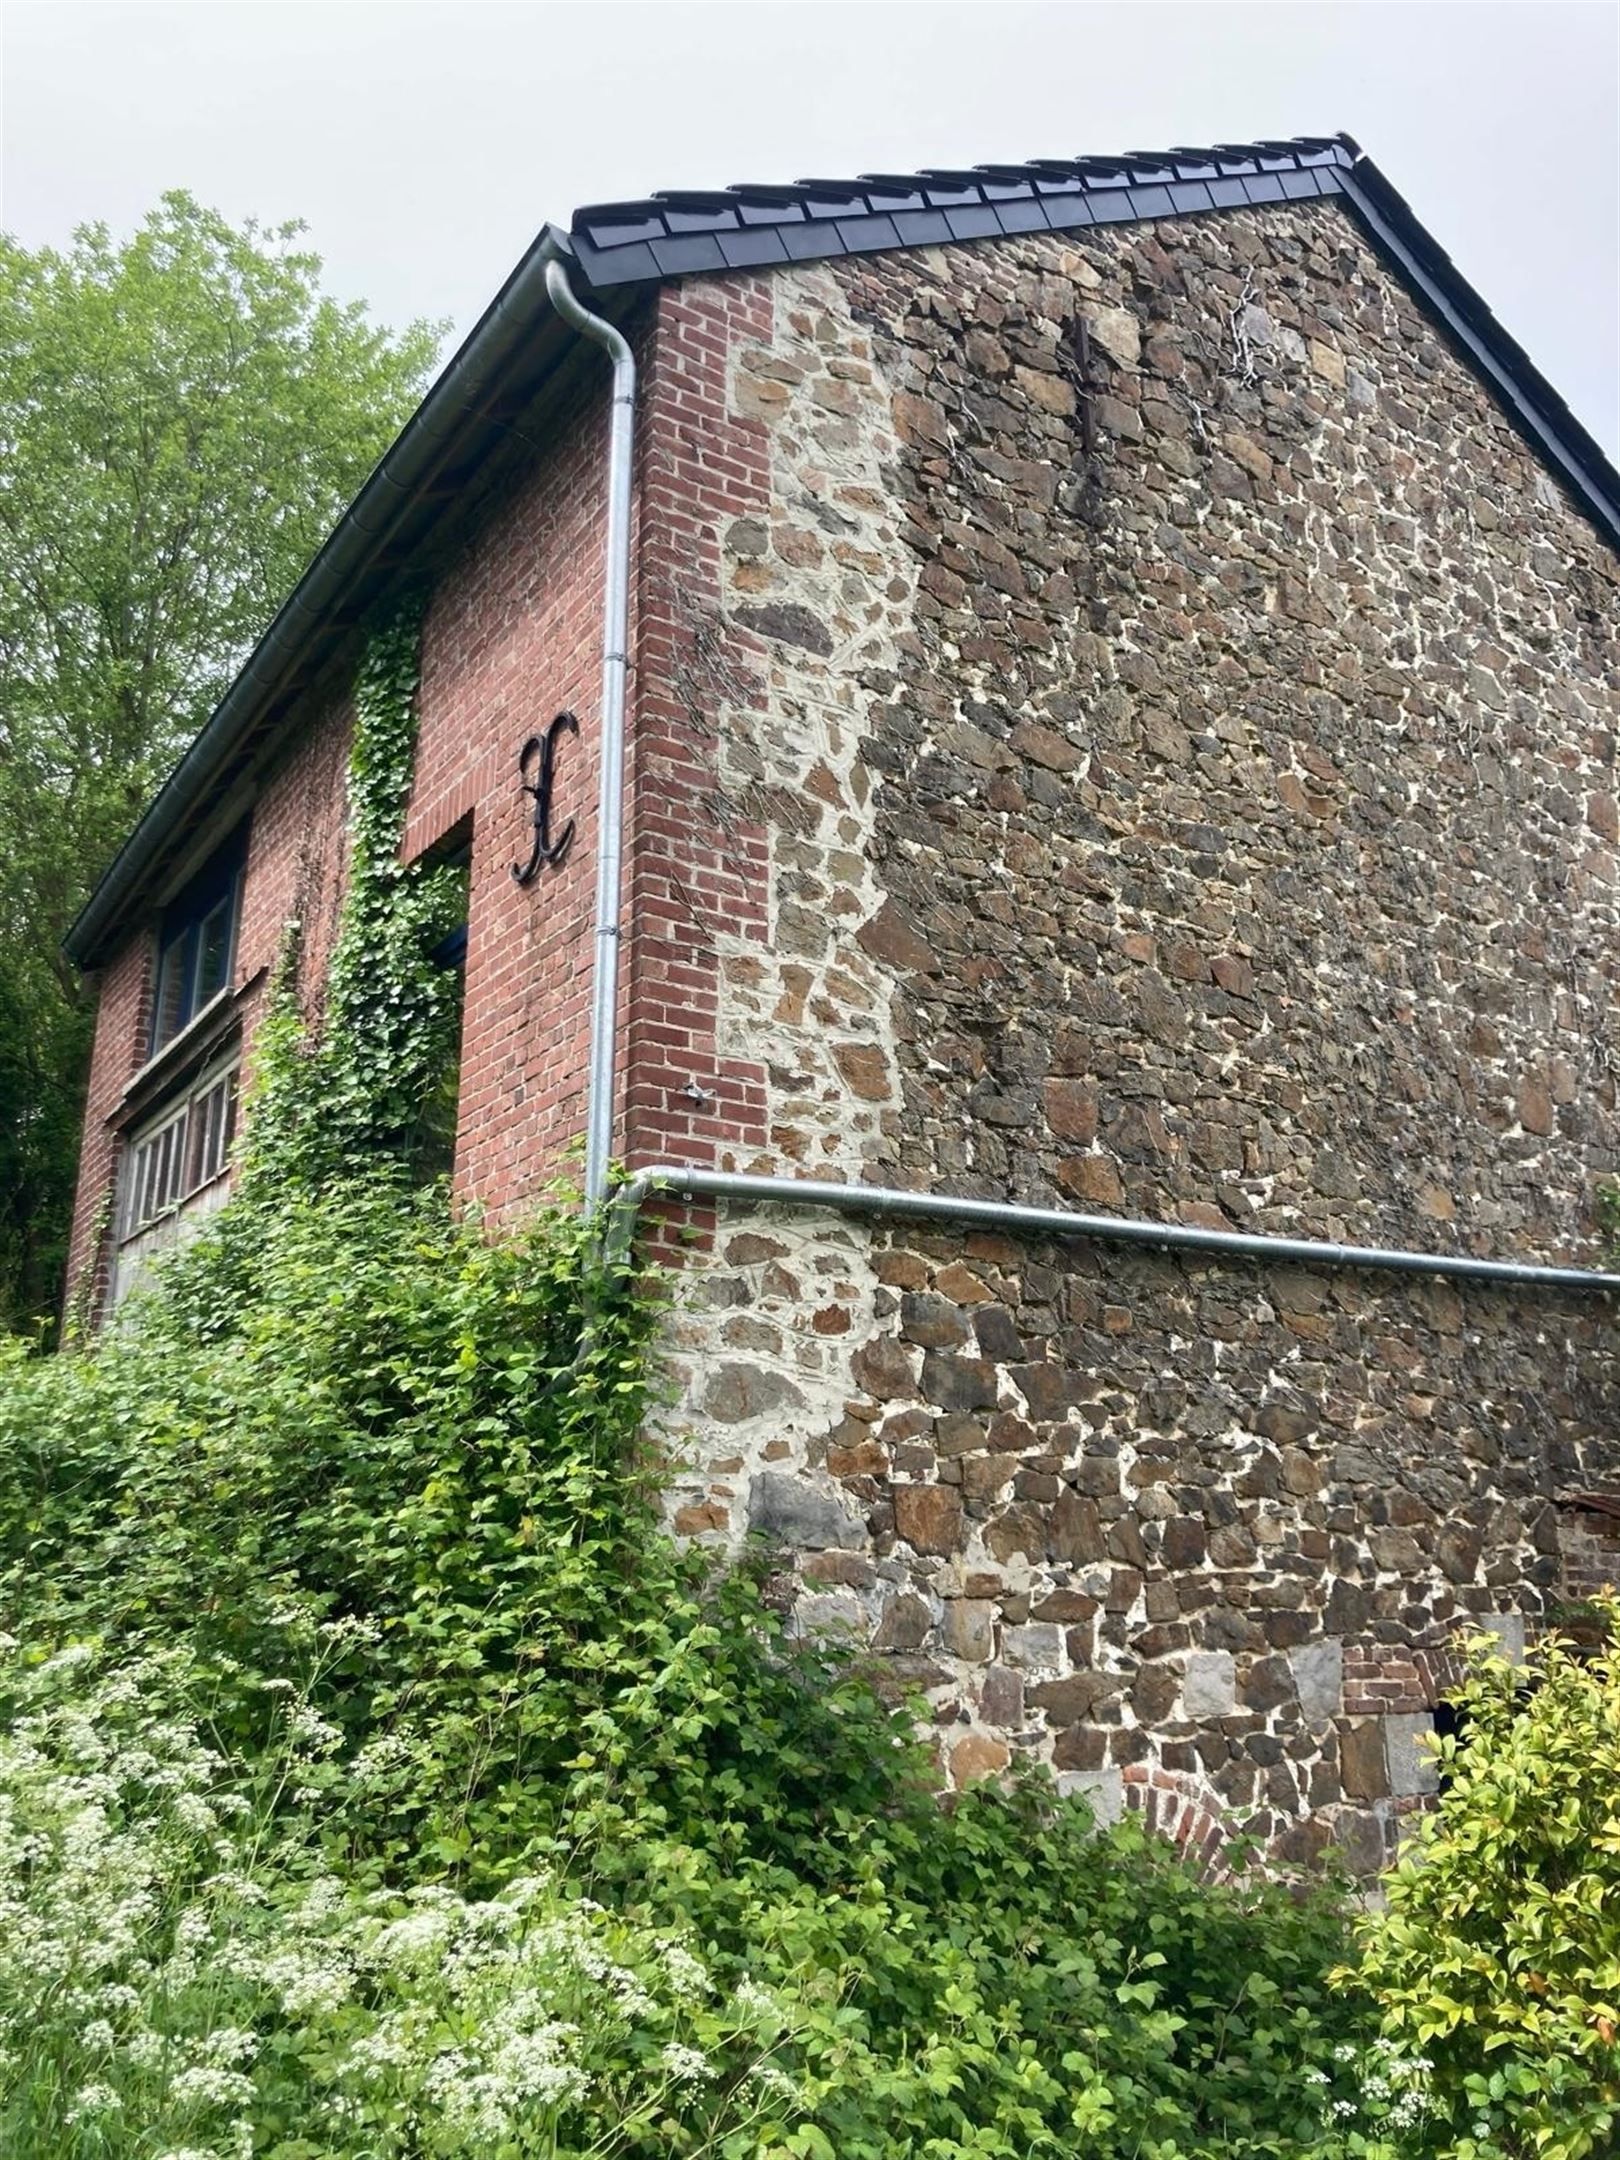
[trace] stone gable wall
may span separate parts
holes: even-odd
[[[755,789],[765,903],[720,952],[720,1036],[760,1063],[765,1138],[715,1149],[721,1163],[1300,1235],[1559,1260],[1596,1256],[1592,1194],[1615,1154],[1616,563],[1334,205],[1322,204],[775,272],[769,326],[735,342],[718,428],[766,445],[769,499],[721,525],[716,651],[739,671],[720,709],[720,767]],[[727,1210],[686,1283],[672,1346],[680,1382],[678,1527],[721,1542],[772,1532],[804,1625],[844,1624],[926,1694],[958,1782],[1028,1753],[1202,1842],[1247,1819],[1297,1859],[1335,1837],[1359,1866],[1376,1865],[1431,1778],[1419,1746],[1465,1619],[1517,1640],[1563,1598],[1555,1491],[1612,1473],[1610,1318],[1576,1299],[881,1230],[815,1212]]]

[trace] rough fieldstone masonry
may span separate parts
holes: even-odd
[[[770,333],[731,351],[725,424],[768,440],[770,495],[726,526],[714,598],[751,691],[724,708],[721,783],[766,792],[769,902],[762,928],[721,941],[721,1036],[765,1085],[765,1143],[718,1162],[1337,1239],[1556,1258],[1591,1250],[1593,1184],[1615,1161],[1615,561],[1332,204],[777,271]],[[1515,1646],[1561,1602],[1558,1491],[1597,1480],[1614,1403],[1610,1316],[1577,1299],[873,1231],[825,1214],[727,1212],[679,1319],[683,1532],[779,1538],[804,1626],[844,1625],[927,1698],[958,1782],[1034,1753],[1098,1795],[1212,1839],[1237,1818],[1297,1859],[1335,1840],[1358,1867],[1376,1866],[1433,1774],[1421,1747],[1459,1624],[1488,1623]]]
[[[1619,559],[1332,194],[1132,223],[710,272],[685,264],[618,302],[640,361],[618,1133],[624,1156],[1363,1244],[1590,1265],[1602,1249],[1594,1203],[1620,1142]],[[881,1224],[813,1208],[657,1205],[644,1227],[681,1270],[669,1335],[673,1527],[724,1552],[764,1535],[797,1627],[840,1630],[893,1686],[920,1695],[954,1784],[1036,1757],[1107,1813],[1130,1805],[1212,1857],[1240,1825],[1296,1864],[1335,1844],[1358,1870],[1378,1867],[1434,1782],[1423,1740],[1454,1676],[1458,1629],[1484,1625],[1511,1655],[1620,1571],[1613,1312],[1596,1298]],[[419,537],[355,578],[415,574],[429,590],[408,853],[471,848],[457,1190],[507,1218],[548,1188],[583,1122],[595,870],[603,491],[601,359],[538,318],[527,374],[479,376],[476,419],[500,444],[447,452]],[[233,819],[251,822],[227,1023],[250,1046],[287,921],[305,924],[300,991],[313,1017],[343,885],[347,679],[334,644],[175,838],[115,936],[98,931],[101,997],[74,1262],[92,1280],[131,1127],[190,1054],[184,1041],[148,1065],[153,920]],[[559,784],[577,830],[565,862],[526,885],[518,748],[564,707],[578,713]]]

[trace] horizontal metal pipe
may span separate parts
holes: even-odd
[[[642,1204],[654,1195],[742,1201],[831,1210],[848,1214],[944,1222],[1046,1236],[1284,1265],[1358,1270],[1592,1293],[1620,1292],[1620,1273],[1243,1233],[897,1189],[723,1172],[678,1164],[660,1164],[637,1170],[613,1198],[612,1250],[626,1253]]]

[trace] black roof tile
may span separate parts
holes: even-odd
[[[985,239],[1041,229],[1065,230],[1338,195],[1382,257],[1402,276],[1533,444],[1578,492],[1611,540],[1620,541],[1620,478],[1599,448],[1350,135],[1338,134],[1060,158],[802,181],[793,186],[668,191],[645,201],[591,205],[575,213],[570,238],[584,272],[599,290],[663,276]]]
[[[945,213],[955,238],[959,240],[1002,236],[1002,228],[995,210],[991,205],[982,202],[974,205],[965,204],[948,209]]]
[[[1066,225],[1182,214],[1248,201],[1265,202],[1318,193],[1314,170],[1348,171],[1356,154],[1348,138],[1315,137],[1208,148],[1174,147],[1169,150],[927,169],[915,174],[871,173],[848,179],[807,178],[790,187],[746,184],[724,190],[663,190],[646,201],[591,205],[575,213],[571,233],[594,285],[601,287],[645,277],[644,256],[630,252],[640,243],[651,243],[667,274],[713,266],[710,259],[674,262],[660,243],[693,235],[813,223],[822,225],[832,254],[926,244],[921,231],[937,237],[937,226],[900,228],[897,214],[939,210],[971,213],[951,220],[951,235],[960,240],[1043,228],[1042,204],[1090,200],[1090,215],[1055,214],[1049,222]],[[1253,190],[1234,189],[1230,183],[1252,177],[1263,183]],[[802,242],[784,252],[803,260],[808,252]]]
[[[790,259],[781,232],[770,228],[746,229],[720,233],[715,238],[729,268],[740,269],[783,263]]]
[[[947,212],[933,208],[916,211],[896,211],[892,219],[903,246],[927,246],[947,244],[955,237],[952,233]]]
[[[689,232],[651,243],[652,251],[663,275],[681,275],[721,269],[728,267],[716,237],[711,233],[693,233]]]

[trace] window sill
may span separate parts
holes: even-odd
[[[126,1085],[106,1122],[116,1127],[125,1125],[144,1112],[167,1086],[184,1075],[194,1060],[201,1060],[226,1037],[234,1015],[237,991],[227,985],[143,1065]]]

